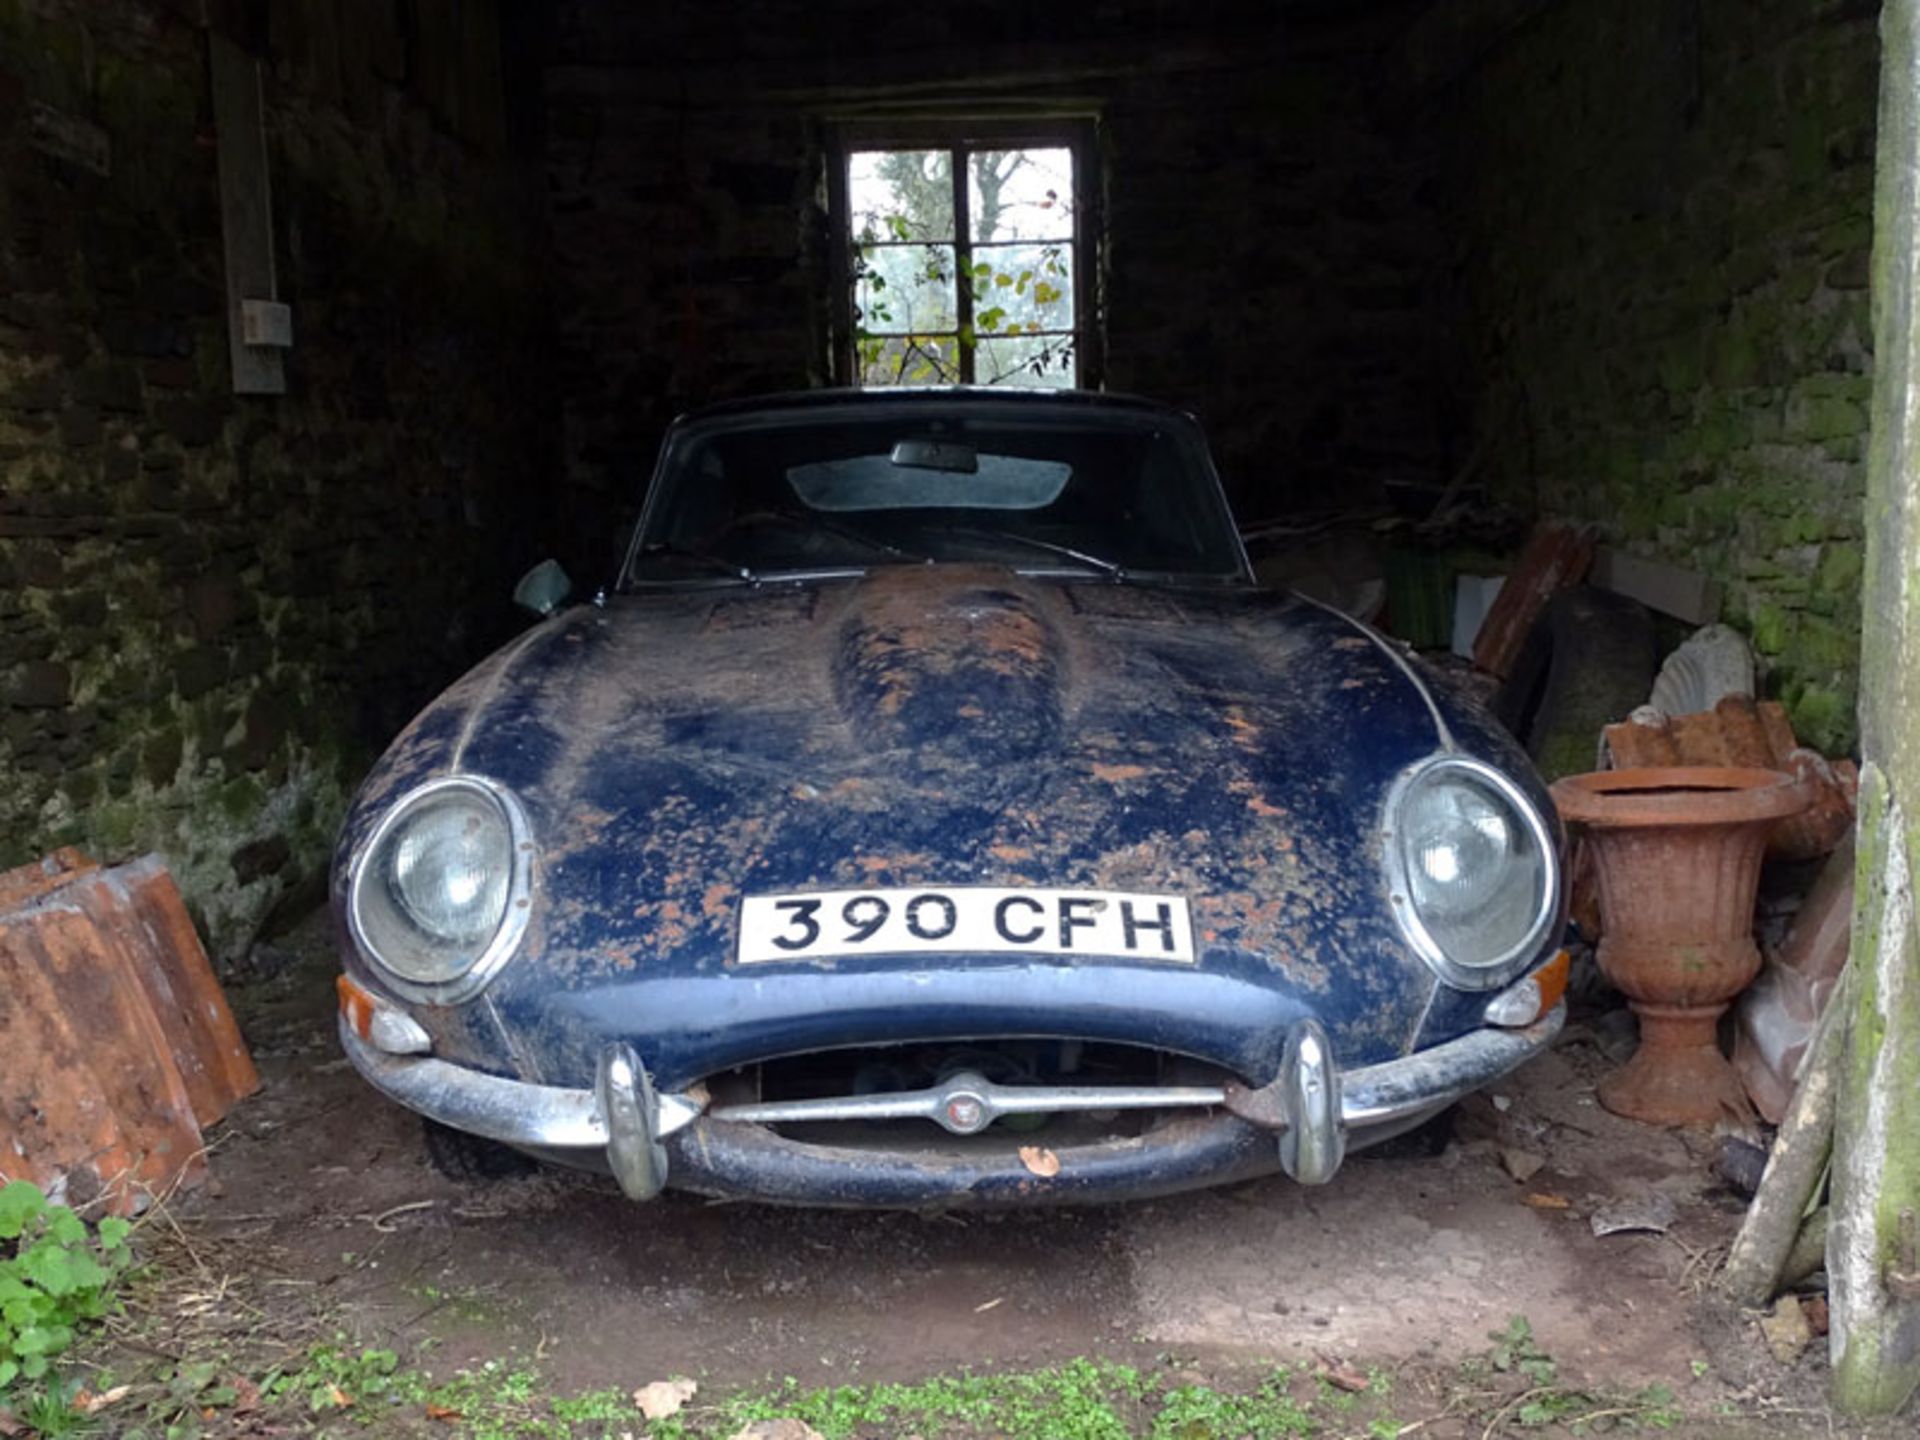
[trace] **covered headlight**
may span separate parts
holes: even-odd
[[[353,870],[349,899],[352,928],[364,951],[404,995],[444,1003],[477,991],[512,952],[527,918],[530,852],[524,815],[507,790],[477,777],[454,777],[431,782],[406,795],[377,826]]]
[[[1402,778],[1389,807],[1388,859],[1395,911],[1414,946],[1448,983],[1472,990],[1499,985],[1538,950],[1558,913],[1558,865],[1548,831],[1538,811],[1507,777],[1480,762],[1450,756],[1426,763]]]

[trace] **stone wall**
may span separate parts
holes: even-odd
[[[109,862],[157,849],[177,874],[218,955],[231,959],[278,903],[315,890],[348,786],[413,709],[512,628],[505,597],[515,572],[539,550],[544,475],[555,453],[540,355],[544,304],[534,254],[539,191],[517,160],[503,96],[501,41],[490,5],[352,0],[252,7],[260,28],[233,33],[263,56],[280,293],[295,313],[286,396],[231,394],[214,136],[201,6],[124,0],[87,6],[0,0],[0,865],[70,842]],[[108,174],[49,151],[47,114],[105,134]]]
[[[1428,298],[1440,271],[1433,196],[1421,136],[1378,124],[1373,58],[1383,32],[1328,5],[1290,19],[1264,0],[1177,7],[1162,0],[1109,0],[1097,5],[965,5],[934,10],[759,0],[638,8],[576,0],[558,7],[547,79],[554,241],[567,284],[560,300],[569,477],[615,513],[637,498],[662,429],[675,412],[722,397],[822,383],[828,373],[826,232],[821,122],[840,116],[1061,111],[1098,114],[1106,207],[1106,384],[1186,405],[1206,420],[1231,491],[1249,516],[1379,497],[1387,483],[1432,484],[1450,471],[1458,396],[1430,323]],[[583,556],[613,533],[578,537]]]
[[[1443,176],[1458,314],[1478,401],[1477,425],[1500,494],[1527,509],[1596,520],[1615,543],[1709,573],[1726,586],[1725,618],[1750,634],[1802,737],[1833,750],[1853,744],[1870,341],[1868,290],[1879,5],[1863,0],[1711,0],[1665,4],[1562,0],[1517,8],[1531,16],[1469,74],[1431,99],[1437,127],[1449,140]]]

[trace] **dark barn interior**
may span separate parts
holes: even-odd
[[[1595,520],[1611,544],[1697,569],[1722,585],[1724,618],[1750,633],[1803,738],[1834,752],[1852,744],[1867,373],[1876,5],[1486,0],[1371,4],[970,4],[934,12],[809,4],[509,7],[474,3],[14,3],[1,12],[0,439],[5,704],[0,832],[9,864],[71,842],[106,857],[161,851],[224,958],[237,958],[263,923],[311,901],[345,792],[415,707],[514,629],[506,594],[522,568],[553,553],[588,585],[611,568],[668,418],[712,399],[820,384],[832,377],[833,303],[824,137],[833,123],[899,115],[1089,117],[1093,352],[1106,387],[1174,401],[1201,416],[1244,524],[1387,506],[1419,519],[1457,478],[1477,514]],[[260,60],[276,293],[293,311],[283,395],[235,395],[227,347],[222,199],[208,35]]]
[[[1127,0],[876,5],[833,0],[274,0],[0,0],[0,871],[71,846],[105,864],[161,856],[222,978],[274,983],[289,932],[317,933],[333,848],[354,787],[415,712],[527,624],[510,600],[517,579],[544,557],[564,563],[582,599],[615,571],[668,423],[711,401],[839,384],[895,354],[868,334],[878,292],[850,258],[846,153],[988,137],[1070,151],[1072,211],[1067,354],[1082,385],[1169,401],[1198,416],[1263,577],[1374,597],[1386,632],[1444,651],[1455,576],[1503,573],[1538,521],[1588,526],[1617,566],[1647,562],[1708,598],[1654,622],[1663,650],[1704,620],[1739,630],[1801,745],[1858,760],[1875,328],[1870,308],[1883,14],[1879,0]],[[1594,731],[1584,720],[1547,770],[1589,769]],[[1161,1266],[1225,1266],[1163,1238]],[[972,299],[955,327],[1001,325]]]

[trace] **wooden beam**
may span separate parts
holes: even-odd
[[[1920,1381],[1920,1297],[1902,1241],[1920,1207],[1920,1128],[1913,1121],[1920,1088],[1920,932],[1916,931],[1914,877],[1920,860],[1920,676],[1920,364],[1920,18],[1920,0],[1887,0],[1882,11],[1882,61],[1877,139],[1873,281],[1875,381],[1868,477],[1861,677],[1862,765],[1852,983],[1845,999],[1847,1032],[1837,1100],[1827,1261],[1833,1306],[1830,1339],[1836,1406],[1851,1415],[1892,1414],[1908,1403]]]
[[[1723,591],[1718,582],[1702,574],[1678,566],[1602,546],[1597,552],[1587,582],[1640,601],[1650,608],[1694,625],[1705,625],[1718,621]]]

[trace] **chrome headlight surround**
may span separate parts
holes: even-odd
[[[524,811],[509,789],[479,775],[454,775],[429,781],[411,790],[391,805],[353,858],[348,873],[347,922],[358,951],[372,964],[384,985],[403,998],[434,1005],[450,1005],[468,999],[482,990],[516,951],[530,917],[533,859],[531,831]],[[475,949],[462,970],[444,980],[428,982],[410,978],[398,971],[373,938],[367,915],[369,887],[387,884],[385,858],[389,847],[398,842],[407,821],[415,817],[426,804],[451,792],[482,801],[505,827],[508,849],[505,904],[491,938]]]
[[[1560,913],[1560,857],[1544,815],[1510,778],[1486,762],[1455,754],[1441,754],[1425,759],[1401,774],[1388,793],[1383,830],[1384,862],[1394,917],[1407,940],[1428,966],[1448,985],[1467,991],[1486,991],[1507,984],[1540,951]],[[1401,822],[1410,799],[1423,787],[1443,780],[1449,775],[1458,775],[1495,792],[1540,855],[1540,893],[1535,898],[1531,922],[1522,937],[1497,955],[1467,963],[1448,953],[1433,935],[1417,906]]]

